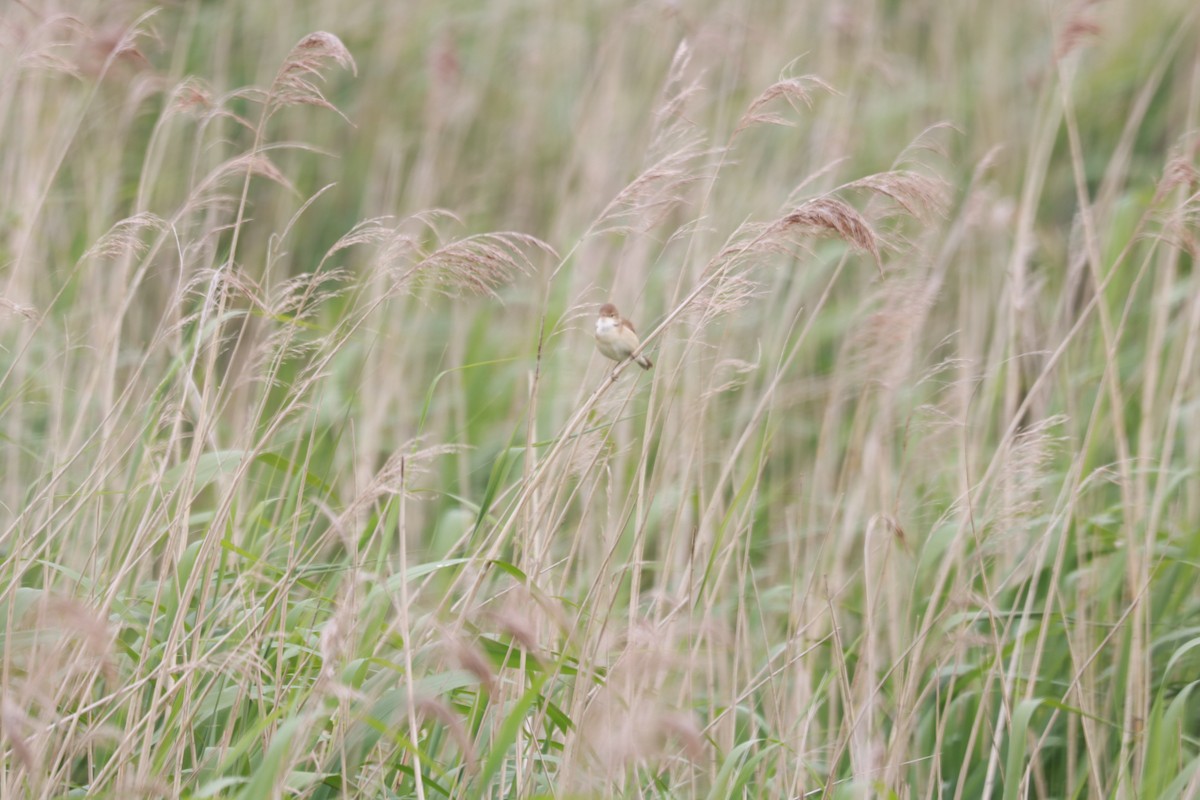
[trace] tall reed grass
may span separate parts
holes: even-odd
[[[1200,217],[1200,32],[1193,3],[741,2],[252,3],[16,2],[0,10],[0,796],[246,798],[1200,797],[1200,480],[1197,236]],[[594,353],[592,317],[610,299],[636,322],[657,367],[646,375]]]

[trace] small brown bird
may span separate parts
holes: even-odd
[[[639,345],[639,339],[632,323],[621,317],[614,304],[606,303],[599,310],[599,315],[596,322],[595,335],[599,351],[608,358],[619,362],[629,358]],[[653,362],[643,354],[639,354],[635,360],[644,369],[648,370],[653,366]]]

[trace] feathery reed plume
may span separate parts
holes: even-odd
[[[654,228],[675,208],[685,200],[684,190],[706,176],[705,163],[714,150],[705,148],[703,138],[683,114],[686,104],[701,91],[699,81],[686,79],[691,56],[690,48],[684,40],[676,50],[655,116],[655,127],[647,153],[651,162],[637,177],[618,192],[599,214],[589,229],[589,233],[640,233]]]
[[[474,771],[477,766],[477,754],[473,743],[461,719],[445,701],[439,698],[422,698],[417,701],[417,711],[423,718],[435,720],[445,727],[458,746],[468,771]]]
[[[708,750],[701,727],[695,714],[690,712],[666,712],[660,715],[658,722],[661,733],[668,737],[672,737],[679,743],[687,757],[696,762],[701,762]]]
[[[899,543],[903,547],[908,548],[908,538],[898,519],[894,515],[887,513],[876,513],[869,519],[867,524],[868,536],[874,532],[880,532]]]
[[[378,244],[388,242],[397,235],[393,226],[389,224],[395,219],[390,216],[381,216],[360,221],[353,226],[351,230],[338,239],[333,246],[329,248],[321,261],[318,272],[328,259],[337,253],[355,246],[370,244]]]
[[[577,441],[573,444],[566,469],[569,474],[576,477],[588,474],[602,454],[606,440],[606,432],[604,428],[597,426],[580,432],[577,436]],[[607,418],[619,408],[616,404],[606,404],[602,402],[597,404],[597,417]],[[617,400],[616,395],[612,397]]]
[[[0,309],[10,313],[15,314],[30,320],[36,319],[38,315],[37,309],[31,306],[15,302],[3,296],[0,296]]]
[[[944,180],[911,170],[894,170],[864,177],[846,184],[841,188],[866,190],[892,200],[908,215],[925,223],[934,217],[944,217],[949,199],[949,184]]]
[[[248,153],[230,160],[226,164],[226,168],[232,173],[243,174],[247,172],[267,179],[287,189],[292,194],[299,197],[300,193],[287,177],[275,165],[268,156],[263,153]]]
[[[834,235],[861,252],[869,253],[878,264],[880,260],[880,249],[879,238],[863,215],[846,202],[827,195],[814,198],[803,203],[774,224],[772,234],[781,235],[794,232],[803,235]]]
[[[802,240],[811,237],[832,236],[843,240],[854,250],[871,255],[881,276],[883,241],[864,215],[834,193],[841,191],[863,190],[891,199],[903,211],[919,219],[943,214],[949,186],[943,181],[912,170],[895,170],[873,175],[842,185],[833,191],[802,201],[789,212],[769,224],[745,223],[732,234],[724,247],[710,262],[699,285],[681,306],[681,310],[700,309],[704,319],[742,307],[758,293],[758,285],[751,277],[751,269],[766,256],[794,257],[803,249]]]
[[[138,39],[149,38],[162,43],[153,28],[143,27],[159,10],[152,9],[140,17],[133,26],[123,30],[112,29],[100,32],[92,32],[81,55],[80,62],[81,72],[94,76],[102,75],[116,63],[122,62],[130,64],[137,68],[151,67],[150,61],[138,46]]]
[[[92,258],[115,259],[130,255],[143,255],[149,247],[143,238],[144,231],[160,231],[168,224],[158,216],[148,212],[144,212],[117,222],[84,253],[80,260],[84,261]]]
[[[321,657],[321,665],[317,679],[317,688],[342,701],[363,700],[363,694],[339,679],[339,667],[351,650],[351,646],[356,637],[355,624],[358,614],[357,588],[359,580],[357,575],[351,574],[341,586],[333,614],[322,628],[318,641],[318,651]]]
[[[425,254],[416,238],[397,231],[385,244],[378,260],[393,276],[391,292],[407,293],[420,286],[427,286],[445,295],[480,294],[499,299],[498,288],[510,282],[518,275],[528,274],[534,270],[530,253],[536,251],[555,255],[553,248],[535,237],[515,232],[486,233],[473,235],[442,245]]]
[[[531,655],[538,657],[541,651],[535,621],[529,613],[527,608],[520,607],[514,603],[508,603],[500,610],[490,613],[489,617],[498,630],[510,636],[514,642]]]
[[[167,113],[192,115],[202,117],[215,107],[215,101],[212,89],[206,82],[196,76],[187,76],[172,88],[168,93],[166,108]]]
[[[760,361],[752,362],[732,358],[720,360],[712,369],[713,384],[700,396],[705,400],[720,394],[737,389],[744,385],[747,375],[758,370],[761,363],[761,353]]]
[[[1091,17],[1091,9],[1096,0],[1078,0],[1068,12],[1067,20],[1058,34],[1055,46],[1055,56],[1059,59],[1063,59],[1089,40],[1098,37],[1102,32],[1101,26]]]
[[[704,320],[741,308],[759,293],[759,285],[751,276],[751,271],[769,257],[795,258],[805,251],[804,240],[811,237],[832,236],[842,239],[854,249],[871,255],[882,274],[880,239],[864,216],[846,202],[829,193],[802,202],[791,211],[769,223],[744,223],[736,229],[705,270],[701,283],[683,305],[690,310],[699,310]]]
[[[813,75],[807,75],[789,78],[783,78],[770,86],[756,97],[750,104],[735,128],[731,138],[735,138],[746,129],[759,125],[794,126],[795,122],[779,113],[767,110],[768,106],[781,97],[794,112],[801,113],[801,104],[807,109],[812,109],[813,90],[819,90],[832,94],[838,94],[837,90],[821,79]]]
[[[255,101],[261,100],[261,93],[257,90],[239,90],[218,97],[207,82],[194,76],[187,76],[168,91],[164,117],[185,116],[207,123],[214,119],[227,119],[234,122],[243,129],[252,132],[256,129],[254,122],[231,110],[226,104],[231,99],[245,97]]]
[[[699,80],[686,78],[692,56],[692,50],[686,39],[680,42],[673,56],[661,94],[661,98],[654,113],[654,135],[652,141],[664,144],[672,138],[671,130],[684,121],[683,113],[689,100],[702,91]]]
[[[932,153],[944,162],[952,160],[951,150],[948,143],[941,138],[942,134],[953,133],[962,135],[961,129],[950,122],[942,121],[926,127],[909,142],[896,158],[889,173],[905,173],[922,170],[937,175],[938,170],[924,159],[925,154]],[[950,185],[941,176],[933,177],[920,173],[923,178],[934,181],[937,185],[932,191],[939,196],[940,205],[944,206],[949,201]],[[995,159],[1001,147],[997,146],[991,149],[977,165],[974,172],[976,178],[988,170]],[[939,214],[944,214],[945,210],[943,207]]]
[[[1165,211],[1163,214],[1161,238],[1164,242],[1188,254],[1194,258],[1200,257],[1200,244],[1195,229],[1200,227],[1200,194],[1194,194],[1181,204]]]
[[[481,650],[475,645],[459,636],[443,632],[443,640],[448,656],[455,665],[474,676],[490,695],[494,695],[498,687],[498,680],[491,664]]]
[[[298,191],[286,177],[265,154],[246,153],[229,159],[219,164],[197,182],[190,195],[187,206],[188,210],[195,211],[206,208],[227,206],[232,201],[229,196],[215,191],[226,181],[233,178],[244,179],[247,173],[266,178],[280,185],[294,195],[299,195]],[[209,233],[219,233],[224,228]]]
[[[357,66],[351,54],[338,37],[328,32],[319,31],[303,37],[289,53],[271,85],[268,102],[269,114],[283,107],[297,105],[310,105],[333,111],[349,122],[343,113],[327,100],[315,82],[324,79],[324,69],[331,62],[349,70],[357,77]]]
[[[1200,242],[1194,229],[1200,225],[1200,179],[1200,172],[1193,163],[1200,148],[1200,136],[1193,136],[1190,142],[1173,148],[1173,154],[1167,161],[1156,187],[1152,205],[1157,207],[1153,214],[1161,229],[1159,233],[1145,236],[1158,239],[1194,258],[1200,257]],[[1179,188],[1185,190],[1178,196],[1172,196]]]
[[[76,600],[60,596],[48,596],[42,602],[38,613],[40,626],[49,623],[63,631],[76,634],[83,646],[83,650],[88,656],[99,659],[109,659],[112,653],[114,635],[105,618],[97,611]]]
[[[1190,193],[1195,192],[1200,186],[1200,172],[1193,163],[1196,154],[1178,153],[1168,160],[1164,168],[1162,177],[1157,184],[1155,195],[1155,203],[1160,202],[1168,194],[1177,188],[1183,187]],[[1193,149],[1200,143],[1200,138],[1196,138]]]
[[[7,25],[0,25],[0,41],[4,46],[4,52],[16,53],[16,67],[18,71],[43,71],[63,74],[76,78],[81,77],[81,71],[76,61],[59,54],[61,50],[77,45],[81,38],[87,35],[89,29],[82,20],[75,16],[67,14],[54,14],[43,20],[23,37]],[[18,35],[5,35],[11,32]]]
[[[672,210],[684,201],[684,189],[705,177],[699,167],[713,151],[704,148],[699,139],[681,141],[678,147],[665,155],[648,167],[618,193],[600,213],[591,229],[592,233],[643,233],[660,224]]]
[[[414,496],[413,480],[429,472],[432,461],[443,455],[464,451],[465,446],[448,444],[423,446],[420,438],[409,441],[396,450],[372,478],[370,482],[343,511],[340,518],[343,523],[370,506],[382,497],[403,494],[409,497]]]
[[[580,722],[580,734],[590,757],[603,775],[611,776],[636,765],[651,765],[668,753],[669,741],[674,738],[691,758],[702,758],[706,750],[700,727],[690,713],[672,709],[662,700],[665,681],[672,679],[687,660],[676,650],[676,640],[683,626],[640,621],[613,637],[613,642],[622,649],[610,655],[614,662],[603,682],[590,696]]]
[[[316,315],[322,305],[345,294],[352,280],[352,275],[348,270],[335,269],[314,273],[306,273],[281,282],[272,288],[266,300],[266,313],[276,319],[284,318],[292,322],[308,319]]]
[[[693,307],[700,309],[702,323],[723,315],[732,313],[746,306],[753,300],[762,294],[761,284],[751,278],[748,269],[739,271],[731,269],[727,269],[705,288],[693,301]]]
[[[846,345],[850,355],[846,360],[851,366],[847,372],[860,381],[872,382],[888,389],[893,389],[905,383],[910,373],[916,354],[920,334],[935,300],[936,284],[923,277],[903,277],[880,288],[872,300],[879,308],[868,315],[861,325],[856,325]]]
[[[102,614],[73,598],[42,592],[37,600],[13,618],[14,624],[9,627],[5,653],[7,669],[4,691],[0,695],[0,737],[7,739],[18,759],[31,768],[35,761],[31,730],[43,733],[47,721],[52,723],[62,711],[86,700],[96,687],[94,676],[103,676],[110,686],[116,687],[118,676],[114,648],[115,634]],[[53,745],[42,744],[42,754],[53,752]]]
[[[18,706],[6,693],[1,693],[0,698],[0,740],[6,739],[11,746],[13,754],[28,772],[33,772],[36,762],[33,749],[27,738],[25,733],[31,725],[31,721],[25,711]]]
[[[668,754],[671,740],[677,741],[688,757],[697,762],[702,761],[708,752],[701,729],[694,714],[667,710],[645,694],[627,698],[605,693],[593,702],[581,727],[581,734],[602,774],[608,778],[636,765],[652,765]]]
[[[330,336],[298,340],[295,335],[297,327],[312,327],[305,323],[319,312],[323,304],[345,294],[351,278],[350,273],[339,269],[299,275],[276,284],[268,291],[241,269],[227,268],[217,273],[207,273],[208,281],[193,281],[188,288],[192,291],[204,291],[215,278],[228,299],[242,298],[264,318],[279,323],[259,345],[257,354],[263,366],[282,352],[294,354],[326,346],[335,340]]]
[[[1065,437],[1052,435],[1052,431],[1067,421],[1065,416],[1057,415],[1035,422],[1016,435],[1003,453],[998,456],[1002,461],[1000,472],[1000,482],[989,495],[984,514],[988,529],[991,533],[989,551],[1009,553],[1023,550],[1012,546],[1027,531],[1040,506],[1040,494],[1047,476],[1047,468],[1055,455],[1057,446]]]

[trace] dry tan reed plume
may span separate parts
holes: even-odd
[[[721,360],[712,369],[712,385],[702,394],[701,399],[706,400],[719,394],[737,389],[744,385],[746,376],[758,370],[761,364],[761,353],[758,361],[752,362],[731,358]]]
[[[494,696],[498,687],[498,679],[492,668],[491,664],[481,650],[473,643],[458,635],[443,629],[442,634],[442,640],[448,657],[453,664],[474,676],[489,694]]]
[[[143,38],[158,38],[154,31],[146,25],[158,10],[147,11],[131,25],[115,28],[111,25],[91,25],[81,17],[63,13],[49,14],[27,29],[23,24],[25,17],[0,18],[0,60],[11,53],[16,70],[4,71],[4,77],[15,79],[23,72],[48,72],[65,74],[73,78],[92,79],[100,77],[116,64],[123,62],[138,70],[151,65],[137,42]],[[25,6],[36,17],[41,17],[31,6]]]
[[[928,222],[937,217],[944,217],[949,198],[949,184],[943,179],[912,170],[898,169],[863,177],[847,184],[842,188],[865,190],[894,201],[904,213],[921,222]]]
[[[78,17],[67,14],[54,14],[42,20],[30,30],[26,31],[13,24],[0,24],[0,43],[4,54],[16,54],[15,62],[17,70],[5,77],[14,80],[20,71],[46,71],[81,77],[81,71],[76,61],[59,53],[75,46],[88,32],[87,25]]]
[[[652,155],[657,149],[669,149],[671,141],[675,138],[673,133],[681,124],[689,128],[693,126],[686,123],[684,115],[688,102],[702,92],[702,85],[697,77],[689,78],[688,73],[692,57],[692,49],[686,39],[681,41],[673,55],[672,60],[654,115],[654,133],[651,146]]]
[[[852,248],[872,255],[881,272],[880,240],[864,216],[843,200],[828,194],[804,201],[792,210],[770,223],[745,223],[737,229],[709,264],[700,283],[680,308],[699,311],[704,320],[725,314],[742,307],[758,294],[758,282],[753,278],[752,270],[774,256],[793,260],[806,253],[805,240],[815,237],[834,236],[847,242]]]
[[[687,103],[701,92],[699,80],[687,77],[691,59],[691,49],[684,40],[676,50],[655,115],[655,126],[647,153],[650,163],[606,205],[589,228],[589,233],[639,233],[653,229],[675,208],[684,202],[686,189],[707,176],[706,164],[710,156],[717,151],[705,147],[703,137],[684,115]]]
[[[731,138],[735,138],[746,129],[762,124],[785,126],[793,126],[795,122],[779,113],[767,110],[776,100],[782,99],[795,112],[800,113],[802,104],[807,110],[812,108],[813,91],[818,90],[832,94],[838,93],[835,89],[823,80],[813,75],[784,78],[773,84],[752,101],[737,124]]]
[[[190,282],[186,290],[193,293],[201,293],[210,289],[214,280],[229,299],[242,298],[264,318],[284,324],[273,327],[268,337],[260,343],[258,357],[271,358],[281,346],[285,352],[294,354],[323,347],[333,342],[333,335],[305,339],[296,337],[296,327],[312,327],[305,322],[318,314],[323,304],[345,294],[353,280],[349,271],[338,269],[299,275],[280,282],[267,290],[257,281],[242,270],[228,267],[219,271],[205,271]]]
[[[550,650],[552,643],[547,635],[557,631],[560,635],[572,629],[570,622],[560,603],[540,591],[524,585],[517,585],[499,605],[497,609],[487,611],[484,616],[488,622],[507,635],[525,651],[536,656]]]
[[[321,631],[318,641],[318,651],[321,657],[321,665],[317,679],[317,691],[325,692],[341,701],[364,700],[363,694],[340,680],[339,671],[347,656],[353,652],[353,643],[357,640],[356,623],[359,609],[358,594],[359,575],[352,573],[346,579],[340,588],[334,611]]]
[[[410,498],[416,495],[413,481],[429,472],[433,461],[444,455],[461,452],[468,448],[464,446],[451,444],[425,445],[420,438],[411,440],[400,447],[391,455],[370,481],[345,508],[339,518],[340,524],[345,524],[383,497],[397,496],[402,493]]]
[[[1194,194],[1200,186],[1200,171],[1192,164],[1192,160],[1184,156],[1178,156],[1171,159],[1164,168],[1164,174],[1156,189],[1155,201],[1159,202],[1164,196],[1177,188],[1183,188],[1189,193]]]
[[[750,277],[749,271],[740,271],[730,270],[711,283],[695,299],[692,307],[700,310],[702,323],[714,318],[740,310],[762,294],[761,284]]]
[[[652,765],[660,759],[681,749],[689,758],[700,760],[709,752],[699,722],[692,713],[674,710],[663,700],[668,686],[673,686],[681,671],[686,669],[687,658],[677,650],[677,641],[686,625],[654,622],[638,622],[611,638],[617,649],[605,659],[613,662],[600,685],[589,693],[580,723],[580,736],[588,757],[599,770],[598,778],[608,779],[635,765]]]
[[[152,9],[147,12],[132,26],[126,29],[112,28],[92,32],[87,41],[87,45],[80,54],[80,66],[83,73],[94,76],[104,75],[116,62],[122,62],[132,65],[137,69],[150,67],[151,63],[138,45],[139,39],[148,38],[162,44],[153,28],[143,27],[158,10]]]
[[[26,769],[33,770],[39,761],[37,754],[53,752],[54,745],[45,739],[63,709],[85,700],[95,688],[95,676],[102,676],[110,687],[115,687],[119,678],[114,655],[114,633],[101,613],[79,601],[65,596],[45,593],[23,613],[16,615],[9,631],[5,655],[6,685],[0,697],[0,742],[6,741]],[[89,731],[76,731],[70,735],[88,737]]]
[[[255,90],[237,90],[223,96],[217,96],[209,85],[203,80],[194,76],[187,76],[167,92],[167,102],[164,111],[164,119],[177,115],[187,116],[198,120],[205,125],[215,119],[229,119],[245,130],[253,132],[255,128],[255,123],[231,110],[225,105],[229,100],[242,97],[253,99],[261,99],[261,95]]]
[[[391,276],[391,294],[407,294],[420,287],[427,287],[445,295],[480,294],[499,299],[498,288],[509,283],[517,276],[531,273],[534,269],[531,252],[543,252],[557,257],[552,247],[536,237],[514,232],[501,232],[477,234],[443,244],[430,251],[424,247],[421,236],[410,233],[401,226],[388,231],[381,230],[381,224],[377,221],[357,228],[335,246],[335,250],[358,243],[383,242],[375,263]],[[430,226],[430,218],[412,218],[425,225]]]
[[[243,175],[248,174],[265,178],[281,186],[297,197],[301,193],[263,151],[257,153],[249,153],[233,158],[226,163],[224,168],[228,170],[230,175]]]
[[[184,114],[202,117],[208,114],[215,106],[214,94],[212,88],[203,80],[194,76],[187,76],[169,91],[164,114]]]
[[[428,283],[447,294],[471,293],[498,297],[497,288],[510,282],[518,275],[528,274],[533,271],[533,265],[527,251],[538,250],[554,255],[554,250],[548,244],[530,235],[513,232],[499,232],[474,235],[443,245],[421,260],[401,276],[396,285],[402,285],[410,279],[417,284]]]
[[[878,309],[868,314],[861,324],[855,325],[846,345],[845,374],[855,382],[872,382],[889,389],[899,387],[907,380],[914,362],[920,335],[936,298],[936,284],[923,276],[907,276],[889,282],[878,290],[870,302]]]
[[[844,201],[836,197],[825,195],[807,201],[775,223],[771,232],[773,236],[783,241],[790,234],[805,236],[832,235],[842,239],[853,248],[871,255],[878,265],[880,261],[880,241],[872,227],[861,213]]]
[[[1066,21],[1056,37],[1055,50],[1056,58],[1061,59],[1066,57],[1091,39],[1097,38],[1102,32],[1102,28],[1092,15],[1093,8],[1096,4],[1096,0],[1077,0],[1068,11]]]
[[[1053,416],[1036,422],[1016,435],[1000,456],[999,482],[988,496],[983,516],[989,536],[985,553],[1013,552],[1013,542],[1021,542],[1041,507],[1041,493],[1048,474],[1048,469],[1064,437],[1052,434],[1066,422],[1065,416]]]
[[[29,733],[33,726],[32,721],[23,709],[4,692],[0,697],[0,743],[7,741],[15,757],[28,772],[33,772],[37,762],[32,745],[28,739]]]
[[[417,701],[417,712],[424,719],[431,719],[441,723],[447,730],[458,746],[463,758],[464,763],[468,771],[474,771],[477,767],[477,753],[474,745],[459,715],[443,700],[439,698],[422,698]]]
[[[83,653],[88,657],[108,661],[112,654],[114,634],[107,621],[101,613],[76,600],[60,596],[49,596],[43,599],[36,613],[38,617],[38,628],[50,627],[75,636],[82,646]],[[115,678],[115,673],[109,676]]]
[[[705,149],[699,140],[682,141],[679,146],[648,167],[614,197],[598,216],[591,230],[594,233],[641,233],[652,229],[665,219],[668,214],[683,201],[685,188],[703,178],[698,169],[704,159],[711,151]]]
[[[338,239],[335,243],[326,253],[321,262],[321,267],[334,255],[352,247],[370,244],[381,244],[390,241],[399,235],[395,227],[395,219],[390,216],[381,216],[363,220],[355,224],[351,230]],[[412,250],[417,245],[414,237],[413,244]]]
[[[566,469],[569,474],[576,477],[588,474],[602,455],[608,437],[605,429],[598,426],[579,432],[576,443],[570,452]],[[610,419],[624,404],[606,403],[602,401],[595,406],[598,419]],[[613,400],[618,400],[617,395],[612,395]]]
[[[329,102],[316,84],[317,80],[324,80],[323,70],[332,62],[357,75],[357,66],[351,54],[338,37],[328,32],[320,31],[307,35],[296,44],[288,55],[271,85],[268,98],[268,114],[283,107],[298,105],[310,105],[333,111],[349,121],[342,112]]]
[[[958,126],[948,121],[939,121],[928,126],[918,133],[903,149],[891,165],[893,171],[919,167],[930,170],[936,174],[939,171],[927,163],[924,159],[925,154],[935,154],[942,163],[953,162],[953,157],[949,142],[943,140],[944,135],[953,134],[961,137],[965,132]],[[977,177],[990,170],[1001,147],[995,145],[978,163],[974,171]]]
[[[157,34],[145,24],[158,12],[153,9],[141,15],[131,26],[119,28],[107,27],[102,29],[94,28],[81,17],[69,14],[50,14],[28,30],[13,19],[0,18],[0,45],[5,53],[16,53],[14,74],[25,71],[42,71],[65,74],[75,78],[94,78],[103,75],[116,63],[123,62],[140,69],[151,65],[137,43],[144,38],[158,39]]]
[[[836,195],[844,191],[865,191],[891,200],[905,214],[923,222],[944,214],[949,188],[944,180],[915,171],[901,169],[867,176],[845,184],[829,192],[802,202],[768,228],[763,239],[765,244],[794,242],[799,237],[833,236],[842,240],[859,252],[871,255],[882,274],[883,240],[866,216]]]
[[[509,602],[497,611],[489,613],[488,617],[497,630],[509,636],[523,650],[530,655],[540,659],[542,652],[536,622],[528,607],[521,603]]]
[[[265,153],[247,153],[233,157],[217,165],[198,181],[192,190],[180,214],[212,208],[223,208],[231,206],[236,200],[232,196],[219,192],[220,188],[230,179],[243,179],[248,175],[263,177],[277,183],[293,194],[299,195],[297,190]],[[225,226],[206,231],[206,235],[213,236],[228,230]]]
[[[5,297],[0,296],[0,310],[20,316],[28,320],[33,320],[38,317],[38,313],[37,309],[31,306],[15,302]]]
[[[700,761],[710,752],[695,714],[670,710],[657,701],[649,691],[636,697],[625,697],[607,691],[593,702],[581,727],[580,733],[604,781],[634,766],[652,765],[672,753],[672,744],[677,745],[691,759]]]
[[[352,283],[354,277],[348,270],[334,269],[315,273],[306,273],[283,281],[272,287],[265,302],[266,313],[276,318],[284,317],[292,323],[314,317],[322,305],[344,294]]]
[[[1160,239],[1171,246],[1189,254],[1193,258],[1200,258],[1200,240],[1195,229],[1200,228],[1200,172],[1194,164],[1200,145],[1200,136],[1195,136],[1187,145],[1177,148],[1177,154],[1168,160],[1155,191],[1154,205],[1161,207],[1155,214],[1162,230],[1149,238]],[[1163,208],[1168,197],[1180,189],[1182,196]]]
[[[92,258],[117,259],[122,257],[143,255],[149,247],[143,236],[146,231],[158,232],[164,229],[168,223],[156,215],[149,212],[144,212],[117,222],[103,235],[81,256],[80,261],[85,261]]]

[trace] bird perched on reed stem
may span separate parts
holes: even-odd
[[[632,323],[621,317],[616,307],[609,302],[600,307],[595,329],[595,337],[599,351],[608,358],[620,362],[630,357],[639,346],[639,339]],[[639,354],[635,360],[642,368],[648,370],[653,366],[653,362],[643,354]]]

